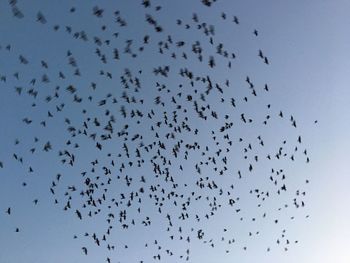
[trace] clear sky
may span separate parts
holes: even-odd
[[[108,256],[112,262],[158,262],[153,256],[162,255],[160,262],[185,262],[188,248],[190,256],[188,262],[335,262],[343,263],[350,262],[350,205],[350,161],[348,156],[350,123],[349,92],[350,66],[349,1],[335,0],[286,1],[218,0],[209,7],[196,0],[152,1],[148,9],[138,1],[18,1],[14,6],[24,14],[23,18],[14,17],[9,2],[4,0],[0,4],[0,161],[3,167],[0,172],[0,263],[106,262]],[[174,191],[183,197],[161,200],[173,188],[162,176],[156,177],[150,162],[155,151],[148,153],[138,144],[142,141],[146,144],[164,140],[167,150],[161,150],[163,156],[171,165],[165,163],[178,186]],[[72,137],[67,128],[71,126],[83,130],[89,116],[88,133],[106,134],[103,128],[108,122],[107,109],[116,117],[112,140],[100,141],[104,150],[98,150],[91,139],[81,134]],[[197,80],[192,88],[190,81],[178,74],[181,68],[193,71],[195,76],[209,77],[224,89],[223,95],[215,87],[203,103],[199,95],[205,91],[207,84]],[[95,207],[83,207],[89,198],[79,194],[89,188],[84,183],[87,177],[100,186],[91,194],[96,201],[102,198],[103,188],[107,189],[105,202]],[[171,124],[176,109],[179,122],[184,121],[193,129],[187,133],[185,127],[172,139],[165,139],[165,134],[173,132],[173,128],[165,125],[164,111]],[[217,159],[219,169],[227,168],[223,176],[213,169],[216,165],[203,165],[200,176],[193,166],[219,150],[223,151]],[[184,144],[178,158],[174,158],[171,149],[179,139],[189,144],[199,143],[201,151],[188,150],[188,160],[184,159]],[[209,39],[192,19],[193,13],[197,14],[200,22],[215,26],[214,45],[209,45]],[[189,94],[202,106],[210,105],[208,120],[200,119],[194,110],[193,101],[186,101]],[[145,188],[141,205],[134,201],[130,207],[126,206],[131,191],[137,192],[141,186]],[[231,68],[227,67],[229,59],[216,53],[216,45],[223,43],[223,49],[236,55]],[[195,182],[206,177],[218,184],[218,189],[198,188]],[[192,52],[192,43],[200,42],[203,52],[203,63]],[[108,227],[107,219],[109,212],[114,214],[111,232],[106,242],[101,240]],[[133,83],[128,80],[129,88],[122,87],[121,79],[127,67],[131,71]],[[122,105],[129,112],[139,110],[144,116],[123,118],[120,111]],[[164,30],[158,33],[145,19],[145,14],[150,14]],[[75,156],[74,166],[60,161],[68,155],[58,156],[64,149]],[[127,209],[127,231],[119,224],[119,211]],[[168,76],[154,75],[153,68],[169,66]],[[218,130],[225,122],[225,114],[234,126],[221,134]],[[83,99],[81,103],[73,102],[74,95],[65,89],[70,85],[76,88],[75,95]],[[146,163],[139,169],[135,155],[137,147]],[[103,172],[103,165],[111,169],[112,183],[107,185],[108,177]],[[128,141],[116,135],[129,125]],[[100,19],[92,14],[95,5],[105,11]],[[258,95],[253,96],[245,79],[248,75]],[[229,152],[225,152],[228,146],[223,136],[226,131],[233,143]],[[275,186],[268,177],[280,178],[284,173],[286,178]],[[126,103],[122,92],[136,99],[138,103]],[[84,31],[89,40],[75,39],[73,35]],[[110,41],[99,46],[93,41],[94,36]],[[214,55],[216,65],[213,69],[208,66],[209,55]],[[127,158],[122,147],[124,142],[128,144],[131,157]],[[260,48],[269,61],[267,66],[258,55]],[[45,15],[46,23],[37,22],[38,11]],[[274,158],[280,146],[287,157]],[[241,113],[254,121],[250,124],[242,122]],[[128,40],[132,40],[130,54],[124,53]],[[183,108],[177,109],[171,101],[172,95]],[[140,80],[141,88],[135,92],[135,76]],[[97,247],[92,236],[95,232],[102,245]],[[167,213],[171,216],[173,224],[168,232]],[[205,232],[204,239],[196,238],[199,228]],[[104,64],[96,51],[97,47],[107,60]],[[39,92],[35,99],[27,93],[32,89]],[[279,175],[271,174],[271,168],[284,170]],[[78,67],[69,65],[69,57],[74,57]],[[190,216],[185,221],[178,217],[185,211]],[[115,47],[119,51],[120,60],[113,59]],[[52,147],[48,152],[42,150],[49,140]],[[296,118],[297,128],[292,127],[289,117]],[[165,106],[153,103],[158,95]],[[204,158],[201,154],[207,145],[210,151]],[[103,127],[97,127],[92,123],[96,117]],[[230,198],[237,200],[233,207],[227,205]],[[92,162],[97,159],[99,163],[91,173]],[[127,26],[119,26],[118,18],[126,21]],[[158,92],[156,82],[167,87]],[[185,41],[184,47],[175,47],[178,41]],[[19,61],[21,55],[29,62],[25,65]],[[211,117],[210,111],[216,111],[220,118]],[[78,220],[76,209],[82,213],[83,220]],[[149,44],[143,44],[145,34],[149,36]],[[231,107],[230,98],[235,98],[236,107]],[[285,183],[287,191],[276,192]],[[129,187],[125,175],[134,180]],[[107,244],[115,245],[115,250],[107,250]],[[259,145],[258,135],[263,138],[264,146]],[[119,168],[123,162],[127,167],[120,173]],[[186,211],[181,206],[191,199]],[[163,203],[162,213],[158,213],[159,202]],[[152,225],[143,226],[148,216]],[[215,215],[206,220],[211,208]],[[311,162],[306,164],[305,148]],[[113,199],[124,202],[115,207]],[[296,208],[292,201],[295,197],[300,207]],[[41,80],[45,74],[50,80],[46,83]],[[238,16],[239,24],[233,22],[233,16]],[[161,198],[158,203],[149,193]],[[88,255],[84,255],[82,247],[88,248]],[[153,119],[146,117],[154,109]],[[227,166],[220,160],[226,155]],[[71,208],[63,210],[69,200]],[[98,215],[88,217],[89,210]],[[77,68],[82,76],[73,75]],[[59,71],[65,75],[65,79],[59,78]],[[221,145],[216,147],[213,135]],[[176,20],[181,18],[182,24],[177,26]],[[33,122],[25,125],[25,117]],[[161,139],[156,138],[152,125]],[[121,194],[127,195],[126,200],[121,200]],[[176,53],[176,60],[170,56],[172,52]],[[131,140],[137,134],[143,138]],[[249,164],[253,164],[253,171],[249,172]],[[147,183],[139,182],[143,175]],[[271,195],[262,201],[267,191]],[[106,105],[98,105],[106,98]],[[262,124],[268,114],[267,125]],[[277,116],[282,110],[284,118]],[[271,153],[272,161],[265,157]],[[152,184],[157,190],[150,192]],[[44,60],[49,67],[41,66]],[[259,189],[260,197],[253,192]],[[73,30],[69,35],[67,25]],[[267,82],[269,91],[263,89]],[[167,249],[174,253],[169,257]],[[90,85],[96,83],[95,91]],[[113,96],[118,102],[112,104]],[[62,175],[58,182],[56,174]],[[11,206],[11,215],[6,213]]]

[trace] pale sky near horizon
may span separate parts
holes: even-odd
[[[4,166],[0,171],[0,263],[13,263],[106,262],[107,255],[114,262],[157,262],[151,257],[159,253],[153,242],[156,238],[165,249],[172,248],[177,256],[167,257],[163,251],[161,262],[181,262],[177,255],[184,254],[188,246],[178,240],[170,243],[164,219],[158,219],[150,200],[144,207],[154,220],[150,231],[141,225],[124,232],[116,227],[111,242],[117,244],[117,250],[110,252],[96,246],[91,240],[83,237],[85,232],[103,234],[107,225],[104,216],[79,220],[73,211],[81,205],[79,196],[81,180],[80,173],[95,158],[105,158],[91,146],[84,147],[85,139],[76,139],[81,146],[76,155],[79,163],[73,168],[61,165],[57,152],[65,148],[64,144],[69,138],[64,121],[65,116],[80,125],[82,120],[81,109],[89,104],[76,105],[64,88],[73,82],[80,96],[87,97],[92,90],[89,85],[93,81],[99,84],[93,96],[97,102],[111,93],[119,98],[120,76],[125,68],[131,68],[135,77],[142,68],[142,97],[152,102],[157,93],[154,87],[155,79],[151,66],[170,65],[170,69],[183,67],[194,68],[203,75],[211,74],[222,83],[228,78],[231,84],[228,96],[236,96],[238,102],[248,93],[241,87],[246,87],[245,79],[247,74],[260,89],[267,82],[271,90],[267,93],[259,92],[256,99],[249,97],[250,104],[238,103],[237,124],[241,125],[239,117],[242,110],[257,120],[266,113],[266,104],[271,103],[273,117],[269,126],[256,125],[252,128],[236,127],[237,137],[244,136],[250,140],[261,134],[266,141],[266,150],[258,150],[259,162],[254,170],[254,176],[238,182],[229,176],[217,180],[224,185],[237,184],[233,195],[241,196],[243,215],[247,220],[242,222],[228,210],[222,209],[212,219],[196,224],[184,226],[184,236],[191,227],[205,229],[215,241],[215,249],[197,240],[191,240],[189,262],[264,262],[350,263],[350,205],[350,159],[348,152],[350,148],[350,36],[348,28],[350,24],[350,2],[343,0],[321,0],[299,1],[218,0],[209,8],[196,1],[151,1],[152,9],[145,9],[139,1],[92,1],[88,3],[81,1],[18,1],[17,6],[24,14],[23,20],[13,17],[8,1],[0,0],[0,76],[7,76],[6,82],[0,80],[0,160]],[[216,38],[222,41],[226,49],[237,51],[237,61],[231,72],[220,64],[224,59],[217,59],[217,69],[209,70],[205,62],[201,67],[197,62],[163,59],[145,47],[145,53],[136,59],[124,58],[123,49],[126,39],[135,39],[132,46],[135,51],[141,45],[143,36],[149,33],[154,48],[161,37],[145,20],[144,13],[151,13],[164,27],[164,40],[168,34],[175,40],[201,41],[206,50],[205,37],[197,31],[179,30],[176,21],[177,17],[190,24],[193,13],[197,13],[201,21],[215,24]],[[266,174],[271,167],[264,159],[265,151],[275,151],[284,139],[294,144],[299,134],[303,137],[300,151],[307,147],[310,163],[306,164],[301,153],[294,164],[288,161],[277,164],[286,171],[288,192],[283,196],[275,195],[265,207],[269,221],[247,222],[251,218],[262,214],[249,192],[253,188],[269,189]],[[77,40],[65,33],[65,26],[72,25],[73,32],[84,30],[90,36],[108,37],[99,29],[103,24],[107,24],[107,33],[120,31],[120,41],[101,48],[109,57],[114,44],[118,46],[122,58],[119,64],[101,64],[94,53],[97,45]],[[66,56],[67,49],[73,52],[83,76],[77,77],[67,73],[68,79],[58,83],[58,71],[72,72]],[[38,84],[34,87],[42,91],[36,107],[30,107],[33,100],[28,94],[17,95],[13,88],[20,86],[25,90],[31,88],[29,81],[36,76]],[[247,170],[241,152],[232,150],[228,171],[236,177],[237,169]],[[62,85],[60,100],[67,104],[62,114],[56,112],[56,103],[44,103],[45,95],[53,95],[56,85]],[[75,185],[79,190],[74,196],[71,211],[63,211],[65,193],[69,185]],[[292,201],[298,188],[306,192],[305,207],[294,210]],[[63,173],[62,185],[58,185],[56,197],[60,202],[57,206],[49,190],[57,173]],[[184,163],[185,177],[177,177],[180,183],[189,182],[198,175],[191,170],[193,165]],[[172,71],[176,77],[160,78],[176,95],[180,77]],[[192,118],[195,127],[205,132],[217,128],[217,122],[205,123]],[[287,252],[276,242],[284,228],[291,243]],[[129,25],[125,28],[117,26],[111,15],[117,9]],[[92,16],[92,9],[96,4],[104,9],[105,15],[102,20]],[[137,127],[130,125],[133,132],[141,132],[147,141],[151,135],[146,126]],[[231,247],[220,241],[221,236],[232,235],[238,243]],[[97,107],[90,107],[89,114],[103,119],[104,112]],[[101,69],[112,72],[114,83],[98,75]],[[258,53],[260,48],[269,59],[268,67],[259,60]],[[35,20],[39,10],[46,16],[47,23],[42,25]],[[53,151],[47,154],[42,151],[43,143],[52,141]],[[35,155],[30,154],[34,136],[40,138]],[[297,119],[298,128],[294,129],[287,120],[291,114]],[[192,206],[190,213],[201,213],[203,202]],[[45,71],[52,82],[44,85],[39,81]],[[285,114],[286,123],[279,123],[277,115],[281,108]],[[115,196],[126,189],[125,185],[114,185]],[[29,60],[29,66],[20,64],[18,58],[21,54]],[[139,171],[129,169],[129,175],[139,181]],[[34,125],[28,126],[21,120],[26,117],[33,118]],[[104,146],[109,150],[121,146],[121,141]],[[23,157],[24,165],[13,159],[13,152]],[[184,95],[190,84],[181,79]],[[81,249],[84,245],[89,248],[89,256],[84,256]],[[287,210],[277,211],[286,202],[292,205]],[[46,71],[40,65],[41,60],[47,61],[49,67]],[[226,108],[218,108],[218,114],[230,114]],[[236,26],[232,21],[233,14],[239,18],[240,24]],[[261,232],[252,238],[247,235],[251,230]],[[51,120],[46,117],[48,109],[55,115]],[[57,33],[52,28],[56,23],[62,26]],[[44,118],[48,121],[45,129],[39,124]],[[180,188],[186,196],[193,189]],[[205,176],[211,176],[211,170],[202,169]],[[21,79],[17,81],[12,75],[18,71]],[[34,173],[28,174],[28,165],[34,167]],[[153,247],[146,250],[143,245],[146,241]],[[220,16],[224,11],[228,18],[224,22]],[[166,105],[164,109],[172,113],[172,105]],[[163,7],[160,11],[153,10],[158,3]],[[74,14],[68,12],[73,5],[77,8]],[[5,213],[8,207],[13,208],[10,216]],[[281,221],[277,226],[272,221],[278,217]],[[203,142],[208,138],[204,135],[197,140]],[[291,215],[296,215],[295,221],[287,220]],[[184,224],[173,219],[176,227]],[[260,33],[256,38],[253,34],[254,28]],[[19,145],[13,145],[16,138],[20,140]],[[33,204],[33,199],[39,199],[38,205]],[[119,107],[114,112],[119,117]],[[147,111],[148,103],[141,110]],[[11,51],[5,49],[10,43]],[[191,45],[186,49],[190,55]],[[24,180],[28,186],[21,186]],[[21,232],[14,232],[17,226]],[[306,186],[305,179],[311,181]],[[184,139],[194,140],[193,136]],[[135,210],[131,215],[137,217]],[[225,227],[229,233],[222,232]]]

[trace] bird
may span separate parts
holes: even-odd
[[[86,256],[88,253],[88,251],[86,247],[82,247],[83,252]]]
[[[10,215],[11,215],[11,207],[8,207],[6,211],[7,214]]]

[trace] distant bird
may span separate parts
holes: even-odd
[[[88,253],[88,251],[86,247],[82,247],[83,252],[86,256]]]
[[[47,22],[47,21],[44,15],[39,11],[37,14],[37,21],[41,23],[42,24],[46,24]]]

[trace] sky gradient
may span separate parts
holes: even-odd
[[[231,151],[227,175],[216,179],[223,186],[235,185],[234,195],[239,196],[244,222],[230,210],[222,209],[211,219],[192,226],[206,229],[207,236],[217,241],[214,249],[196,239],[191,240],[189,262],[350,262],[350,224],[349,188],[350,184],[350,164],[348,155],[350,126],[349,115],[350,37],[348,33],[350,3],[346,1],[240,1],[218,1],[209,8],[196,1],[158,1],[162,8],[159,12],[154,11],[157,2],[152,1],[152,11],[143,8],[140,1],[98,2],[107,15],[101,20],[91,15],[96,2],[89,3],[62,1],[38,1],[18,1],[17,5],[24,13],[24,19],[14,18],[8,1],[0,1],[0,76],[7,76],[7,82],[0,82],[0,116],[2,123],[0,130],[0,159],[4,165],[0,172],[0,262],[18,262],[104,262],[107,255],[115,262],[139,262],[141,257],[148,263],[157,252],[156,238],[165,248],[170,247],[178,255],[183,254],[187,248],[180,240],[169,243],[164,217],[158,218],[152,201],[145,201],[142,208],[153,218],[151,229],[140,226],[124,231],[116,228],[110,242],[117,244],[117,251],[111,252],[97,248],[91,240],[83,237],[85,232],[102,234],[106,229],[105,216],[100,216],[79,220],[73,211],[65,212],[63,208],[67,186],[82,184],[80,173],[93,159],[109,163],[85,137],[75,139],[82,146],[77,151],[78,164],[72,168],[61,165],[58,151],[65,148],[64,143],[69,139],[64,120],[67,116],[73,123],[81,125],[82,109],[88,107],[89,115],[103,118],[106,109],[87,105],[86,96],[93,94],[96,103],[111,93],[121,100],[120,76],[129,67],[135,77],[142,68],[142,89],[138,97],[148,101],[141,109],[144,113],[154,107],[153,101],[158,92],[153,84],[159,80],[176,94],[179,83],[184,83],[181,91],[185,94],[193,91],[187,81],[176,74],[175,68],[188,67],[203,75],[210,74],[222,83],[229,78],[231,85],[226,98],[236,97],[238,110],[218,106],[218,114],[233,116],[235,127],[232,137],[237,145],[237,151]],[[176,19],[180,18],[190,23],[193,12],[209,24],[215,24],[215,38],[220,39],[227,49],[237,52],[237,62],[228,70],[224,59],[218,59],[215,70],[197,62],[165,59],[151,47],[136,59],[122,54],[126,39],[134,39],[133,50],[137,49],[145,34],[149,34],[153,47],[157,47],[157,42],[166,38],[167,33],[161,36],[145,21],[145,12],[154,14],[174,40],[185,39],[192,43],[198,39],[207,51],[203,34],[178,29]],[[267,146],[255,152],[263,159],[267,152],[277,150],[284,139],[291,143],[290,150],[297,142],[298,135],[302,135],[302,149],[307,148],[311,162],[307,164],[300,153],[298,161],[292,164],[288,161],[275,163],[288,173],[288,193],[282,196],[275,195],[264,207],[270,216],[267,221],[250,222],[249,218],[260,216],[263,211],[256,207],[257,201],[248,193],[253,188],[270,189],[267,180],[271,165],[261,160],[254,169],[254,175],[237,181],[237,170],[248,170],[238,140],[241,136],[252,142],[261,134]],[[84,30],[91,36],[108,37],[100,29],[103,24],[107,24],[108,32],[119,32],[121,37],[111,44],[119,47],[122,60],[105,64],[96,59],[94,44],[75,39],[66,33],[64,27],[71,24],[74,32]],[[209,131],[218,128],[219,122],[204,122],[192,117],[191,122],[201,132],[197,138],[185,134],[183,140],[207,142]],[[28,89],[34,76],[38,79],[39,99],[36,107],[31,107],[33,99],[26,95],[18,96],[14,88],[18,86]],[[239,117],[242,112],[256,120],[264,120],[267,103],[271,103],[271,123],[265,127],[261,123],[248,127],[241,124]],[[306,192],[304,209],[277,210],[292,199],[297,189]],[[56,115],[55,103],[45,103],[45,95],[54,94],[56,85],[62,86],[60,101],[66,102],[65,111]],[[176,173],[179,184],[193,184],[197,178],[191,163],[183,162],[185,173]],[[251,96],[245,80],[248,75],[261,91],[266,82],[270,89],[268,93],[259,92],[257,98],[249,97],[249,103],[242,103],[243,96]],[[144,170],[131,169],[127,172],[137,180],[143,174],[154,184],[160,182],[151,176],[152,166],[147,164]],[[56,205],[49,189],[57,173],[62,173],[62,185],[57,188],[60,203]],[[287,252],[275,242],[285,228],[290,241],[298,240],[298,244],[291,245]],[[72,96],[63,89],[73,82],[84,99],[82,104],[72,103]],[[173,70],[167,79],[152,74],[152,68],[168,63]],[[81,77],[74,76],[66,55],[68,49],[72,52],[82,73]],[[148,123],[138,126],[132,123],[131,133],[141,132],[146,141],[152,138]],[[128,23],[127,27],[117,27],[111,14],[117,8]],[[226,255],[227,246],[218,240],[231,235],[237,242]],[[116,196],[128,188],[116,181],[108,192]],[[121,140],[103,146],[105,151],[115,152],[123,145]],[[197,202],[191,208],[190,213],[204,213],[206,202]],[[29,152],[35,136],[41,139],[34,158]],[[268,56],[270,63],[268,67],[258,59],[259,48]],[[35,22],[39,9],[46,16],[47,24]],[[292,113],[297,120],[298,128],[294,129],[287,120]],[[113,73],[113,82],[97,73],[101,70]],[[78,190],[71,202],[73,207],[81,206]],[[39,83],[43,71],[50,77],[50,84]],[[49,139],[54,150],[48,153],[41,150]],[[13,160],[13,152],[24,158],[24,166]],[[29,60],[29,66],[20,64],[18,58],[21,54]],[[215,105],[220,98],[220,94],[211,96],[208,103]],[[162,262],[179,262],[178,257],[163,257]],[[21,120],[29,116],[36,124],[28,126]],[[58,80],[58,71],[67,72],[67,80]],[[284,111],[286,120],[282,123],[277,116],[280,110]],[[186,196],[193,189],[180,186],[180,191]],[[90,248],[88,258],[80,251],[83,246]],[[45,71],[40,64],[41,59],[47,61],[49,68]],[[236,27],[232,21],[233,14],[239,18],[240,24]],[[51,30],[54,24],[62,25],[58,33]],[[229,17],[225,22],[219,17],[224,11]],[[99,87],[93,92],[90,86],[94,80]],[[39,124],[42,119],[48,120],[44,130]],[[47,119],[47,111],[55,113],[54,119]],[[120,128],[129,121],[124,119],[115,126]],[[204,169],[203,174],[212,177],[212,170]],[[7,207],[13,207],[11,216],[5,214]],[[168,104],[163,109],[172,113],[172,105]],[[13,74],[18,71],[21,79],[15,81]],[[68,12],[73,5],[77,9],[73,15]],[[272,222],[277,216],[281,222],[277,226]],[[251,232],[261,232],[252,238],[247,234]],[[28,165],[32,166],[35,172],[28,174]],[[144,248],[145,239],[153,249]],[[253,35],[253,29],[259,30],[258,38]],[[119,117],[119,106],[112,110]],[[40,199],[37,206],[32,205],[35,198]],[[191,225],[186,225],[183,232],[190,231]],[[114,48],[101,47],[105,53]],[[165,205],[165,211],[176,212]],[[200,156],[193,154],[193,159],[198,161]],[[136,211],[131,211],[131,216],[138,216]],[[294,214],[297,220],[287,220]],[[174,220],[175,227],[183,225]],[[230,229],[228,234],[223,233],[224,228]],[[11,43],[11,52],[5,49]],[[14,146],[17,137],[21,142]],[[182,164],[175,160],[173,166]],[[19,225],[20,233],[14,231]],[[28,186],[21,186],[24,180]],[[161,133],[169,131],[165,127]],[[160,110],[156,115],[163,116]]]

